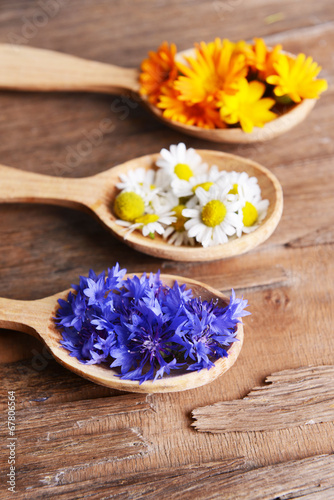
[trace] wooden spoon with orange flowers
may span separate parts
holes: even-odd
[[[203,42],[195,48],[177,54],[175,45],[163,43],[157,51],[149,53],[149,58],[143,61],[140,70],[120,67],[47,50],[0,43],[0,88],[27,91],[57,92],[64,91],[93,92],[129,95],[144,104],[159,120],[183,133],[214,142],[247,143],[268,140],[289,130],[303,120],[313,107],[319,94],[327,88],[327,81],[315,79],[321,69],[310,57],[300,54],[296,57],[282,51],[279,45],[270,50],[261,39],[255,39],[253,45],[242,41],[235,43],[218,39],[208,44]]]

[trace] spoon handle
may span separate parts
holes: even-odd
[[[41,203],[65,206],[72,208],[86,211],[88,207],[94,204],[99,195],[95,194],[94,184],[89,182],[89,178],[76,179],[55,177],[28,172],[2,165],[0,165],[0,203],[13,203],[17,202],[30,203]]]
[[[42,301],[38,300],[30,301],[14,300],[12,299],[0,298],[0,328],[8,329],[23,332],[31,335],[37,338],[41,338],[37,333],[38,326],[41,316],[41,309],[40,304]]]
[[[87,60],[77,57],[48,50],[8,44],[0,44],[0,88],[25,91],[39,91],[48,92],[69,91],[92,92],[119,94],[137,93],[139,89],[139,71],[135,69],[124,68],[113,65]]]

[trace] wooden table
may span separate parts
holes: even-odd
[[[35,1],[1,1],[0,40],[57,50],[84,57],[136,68],[150,49],[155,49],[164,39],[175,42],[181,51],[195,42],[221,36],[233,39],[263,37],[269,45],[280,41],[292,53],[304,51],[324,67],[322,75],[329,80],[329,88],[305,122],[281,137],[263,144],[237,146],[209,143],[183,136],[159,123],[137,104],[111,95],[0,93],[0,162],[23,170],[67,177],[79,177],[100,172],[134,157],[159,151],[163,147],[182,141],[192,147],[226,151],[253,159],[269,168],[279,178],[284,190],[285,208],[279,227],[267,242],[245,256],[209,263],[181,263],[160,260],[138,253],[112,237],[89,216],[69,209],[38,205],[0,205],[0,296],[18,299],[37,299],[67,288],[91,267],[98,272],[118,262],[132,272],[155,271],[178,274],[203,281],[224,292],[233,287],[250,301],[252,316],[245,319],[245,343],[238,361],[228,373],[208,386],[183,393],[148,396],[121,393],[91,384],[57,365],[37,340],[13,331],[1,331],[0,366],[2,382],[2,442],[7,443],[7,391],[16,391],[16,498],[98,498],[200,499],[217,498],[268,499],[279,498],[334,499],[333,465],[334,433],[333,393],[330,388],[319,413],[313,418],[284,427],[285,404],[295,404],[289,391],[282,393],[281,425],[253,430],[251,412],[248,426],[216,433],[200,432],[191,426],[193,409],[224,401],[241,401],[254,387],[264,386],[266,377],[282,370],[297,370],[302,367],[330,365],[328,378],[334,365],[333,304],[334,181],[333,176],[333,88],[334,12],[331,0],[305,1],[292,0],[212,1],[195,0],[149,1],[55,0]],[[82,143],[107,120],[113,121],[100,144],[83,151]],[[8,474],[8,449],[2,444],[1,468]],[[12,498],[5,484],[1,485],[0,498]],[[263,402],[263,419],[267,419],[266,408],[272,401]],[[312,371],[307,381],[312,385]]]

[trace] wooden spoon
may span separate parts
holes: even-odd
[[[56,327],[53,319],[59,306],[57,302],[59,298],[66,300],[69,290],[43,299],[30,301],[23,301],[0,298],[0,328],[3,328],[25,332],[43,341],[58,362],[65,367],[79,375],[98,384],[113,388],[132,392],[151,393],[176,392],[199,387],[212,381],[227,371],[235,362],[240,352],[243,341],[243,325],[238,322],[236,338],[240,341],[233,342],[228,350],[228,358],[219,358],[210,370],[204,369],[198,372],[184,372],[180,375],[171,375],[155,381],[147,381],[139,385],[137,381],[123,380],[116,376],[116,371],[101,365],[86,365],[79,362],[76,357],[71,357],[68,351],[61,346],[60,342],[62,338],[60,332]],[[200,282],[178,276],[166,275],[161,275],[161,281],[172,288],[175,281],[186,284],[187,288],[191,288],[194,296],[200,297],[204,300],[218,299],[218,304],[223,308],[230,300],[218,291]]]
[[[116,94],[126,94],[137,100],[139,99],[156,117],[167,125],[183,133],[214,142],[237,143],[249,143],[269,140],[291,129],[305,118],[315,104],[316,100],[306,99],[286,113],[261,128],[255,128],[252,133],[244,133],[241,128],[219,129],[204,129],[199,127],[186,125],[179,122],[168,120],[162,116],[162,112],[139,94],[139,70],[119,67],[114,65],[87,60],[69,55],[47,50],[8,44],[0,44],[0,88],[25,91],[59,92],[58,91],[94,92]],[[193,49],[178,53],[178,57],[191,54]]]
[[[283,197],[281,185],[275,176],[266,168],[250,160],[230,154],[206,150],[197,150],[203,160],[211,166],[215,164],[221,170],[246,172],[251,176],[257,177],[262,193],[262,198],[270,201],[266,218],[254,232],[240,237],[221,245],[205,248],[201,246],[195,247],[178,247],[167,243],[157,235],[154,240],[143,236],[138,230],[132,233],[124,240],[126,230],[116,223],[116,218],[112,211],[114,198],[119,193],[115,185],[119,180],[119,174],[141,167],[147,169],[153,168],[159,154],[145,156],[131,160],[123,164],[91,177],[75,179],[54,177],[27,172],[0,165],[0,202],[7,203],[14,202],[45,203],[66,206],[88,212],[93,215],[117,237],[135,249],[147,254],[157,257],[180,261],[210,261],[230,257],[244,253],[252,249],[267,239],[273,232],[278,224],[282,214],[283,204]]]

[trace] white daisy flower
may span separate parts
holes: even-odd
[[[243,188],[240,198],[241,203],[241,207],[239,208],[238,213],[242,220],[242,227],[237,229],[237,236],[241,236],[242,233],[248,233],[252,232],[259,227],[259,226],[266,217],[269,204],[269,200],[262,200],[260,195],[252,196],[250,192],[247,192],[247,188]]]
[[[138,168],[134,170],[130,169],[127,173],[121,173],[119,176],[120,181],[116,185],[117,188],[121,190],[133,191],[138,185],[144,185],[149,187],[154,184],[155,171],[151,169]]]
[[[242,220],[239,212],[240,202],[235,195],[231,200],[231,195],[227,196],[231,186],[226,178],[224,183],[223,181],[219,184],[214,184],[208,192],[199,187],[196,191],[196,195],[199,200],[199,206],[194,208],[187,208],[182,211],[182,215],[190,219],[184,224],[189,237],[195,237],[197,242],[202,243],[203,247],[207,247],[228,242],[228,236],[233,236],[239,231],[242,226]]]
[[[192,177],[206,172],[208,166],[202,162],[202,158],[197,154],[195,150],[191,148],[187,149],[184,143],[180,143],[177,145],[171,145],[169,150],[165,149],[165,148],[161,150],[160,155],[161,157],[157,160],[156,164],[168,174],[170,179],[174,180],[175,179],[188,180]]]
[[[192,247],[195,243],[194,238],[189,237],[187,232],[185,228],[185,223],[188,219],[182,215],[183,210],[187,208],[185,205],[179,204],[173,207],[173,212],[176,217],[176,221],[169,226],[165,231],[163,237],[169,244],[173,244],[176,246],[187,245],[185,246],[191,245]]]
[[[238,194],[242,195],[246,190],[249,196],[261,196],[261,190],[258,184],[258,181],[256,177],[249,177],[246,172],[240,172],[233,171],[229,172],[224,172],[224,174],[228,179],[232,186],[231,194]]]
[[[116,223],[128,229],[124,237],[125,240],[133,231],[137,229],[141,230],[143,236],[151,236],[155,233],[162,235],[164,234],[165,230],[164,226],[168,226],[175,222],[176,218],[174,212],[171,211],[158,214],[159,213],[146,213],[138,217],[132,222],[121,220],[116,220]]]
[[[135,192],[142,196],[148,204],[152,199],[160,190],[156,185],[156,172],[152,169],[147,170],[143,168],[139,168],[134,170],[130,170],[126,173],[119,174],[120,181],[116,185],[117,188],[123,191]]]
[[[192,177],[188,180],[184,180],[178,179],[172,183],[174,193],[179,197],[186,197],[194,195],[195,192],[198,187],[201,187],[207,191],[208,191],[217,180],[226,173],[219,171],[217,166],[213,165],[208,172]]]

